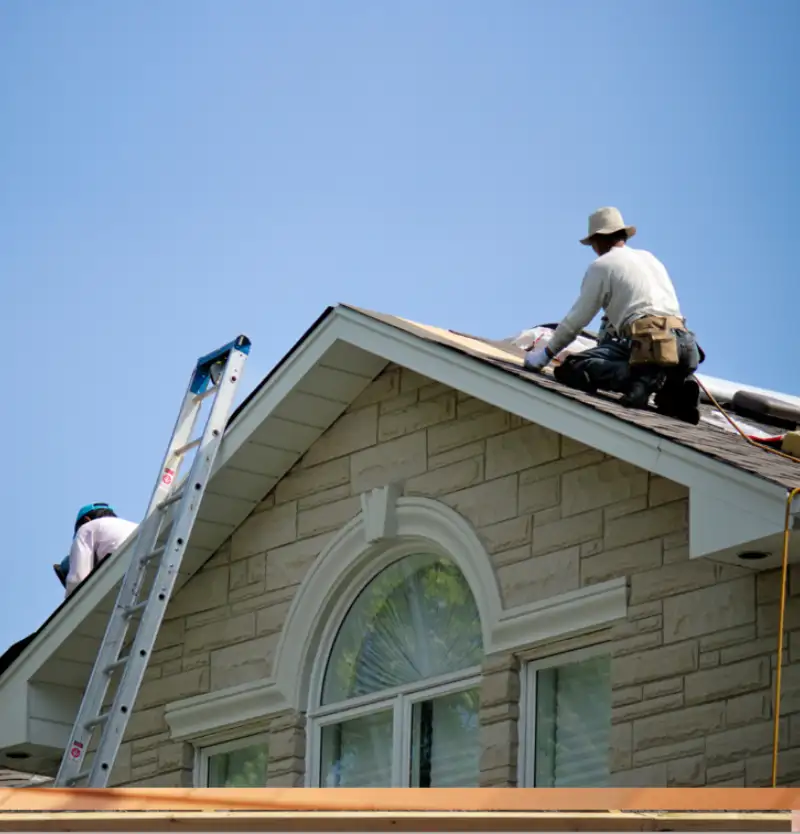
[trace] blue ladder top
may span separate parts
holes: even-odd
[[[239,335],[237,338],[214,351],[199,358],[196,367],[190,388],[192,393],[196,395],[204,392],[210,379],[211,367],[221,361],[226,360],[229,354],[235,350],[247,355],[251,347],[251,341],[246,335]]]

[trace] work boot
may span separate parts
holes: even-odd
[[[650,395],[650,387],[641,380],[636,380],[631,383],[628,392],[619,400],[624,407],[642,409],[647,407]]]
[[[62,585],[62,586],[66,587],[66,580],[67,578],[62,569],[60,564],[53,564],[53,569]]]
[[[699,408],[700,392],[700,386],[694,377],[688,377],[678,386],[670,385],[665,387],[655,395],[655,405],[660,414],[694,425],[699,424],[700,418]]]

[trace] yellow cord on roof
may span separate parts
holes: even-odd
[[[788,491],[787,495],[783,536],[780,604],[779,612],[776,679],[775,695],[771,781],[772,787],[777,787],[779,740],[780,699],[781,695],[785,614],[788,578],[789,549],[791,528],[791,512],[793,500],[800,492],[800,486]],[[800,463],[800,459],[781,451],[773,449],[746,435],[702,383],[697,380],[703,391],[716,408],[731,425],[749,444],[795,463]]]

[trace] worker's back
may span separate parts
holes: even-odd
[[[103,516],[84,523],[78,530],[75,536],[69,562],[69,574],[66,580],[66,591],[68,596],[101,561],[118,549],[137,527],[136,523],[114,516]]]
[[[92,547],[98,563],[107,556],[114,552],[128,537],[138,525],[134,522],[114,516],[108,516],[95,519],[81,526],[77,534],[77,538],[82,538],[86,544]]]
[[[660,315],[682,317],[676,292],[666,267],[649,251],[624,245],[615,247],[595,260],[591,267],[603,273],[603,281],[608,293],[606,312],[611,323],[619,331],[635,319],[645,315]]]

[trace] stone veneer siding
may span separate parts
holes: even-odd
[[[194,748],[170,739],[163,712],[168,702],[268,676],[282,624],[296,590],[319,552],[336,532],[359,511],[362,491],[402,478],[405,494],[435,497],[453,507],[475,526],[491,557],[506,608],[529,603],[616,577],[630,576],[629,616],[603,634],[612,657],[613,713],[611,768],[616,784],[645,786],[766,785],[770,768],[772,671],[777,618],[778,572],[757,575],[742,567],[687,560],[687,489],[408,371],[390,365],[311,449],[179,594],[170,606],[114,772],[113,784],[168,786],[191,785]],[[481,692],[481,785],[516,785],[521,659],[505,655],[486,657]],[[303,716],[284,712],[239,733],[270,733],[269,785],[302,785],[306,735]],[[800,662],[786,667],[781,745],[794,747],[781,755],[783,781],[800,778]],[[800,661],[800,634],[792,633],[787,660]],[[558,646],[533,648],[540,655],[582,644],[568,639]],[[800,629],[800,606],[789,606],[789,629]]]

